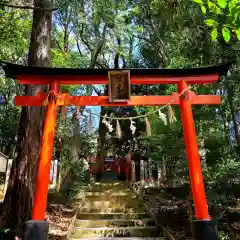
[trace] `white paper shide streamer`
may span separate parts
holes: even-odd
[[[177,95],[176,99],[171,100],[170,102],[160,108],[155,110],[150,113],[134,117],[133,118],[134,119],[146,118],[145,119],[147,136],[151,136],[151,125],[148,116],[153,114],[158,113],[160,119],[163,121],[164,125],[168,125],[168,121],[171,124],[177,121],[174,111],[170,105],[186,92],[190,91],[190,87],[189,87]],[[108,129],[109,132],[113,132],[114,129],[112,124],[111,123],[112,120],[116,120],[116,136],[121,139],[122,133],[119,121],[122,120],[130,120],[130,129],[133,135],[135,134],[136,130],[136,122],[132,120],[132,118],[133,117],[117,117],[107,116],[107,114],[104,115],[94,114],[101,118],[102,117],[103,118],[102,123],[105,124]],[[76,119],[80,119],[82,115],[78,108],[76,111]],[[160,111],[165,108],[168,107],[168,116],[162,112]],[[90,114],[92,114],[91,111]],[[109,119],[108,121],[106,120]]]
[[[161,112],[160,108],[158,111],[159,117],[164,123],[164,125],[167,125],[167,118],[165,114]]]
[[[130,117],[130,131],[131,129],[133,136],[135,134],[136,130],[136,125],[135,127],[136,122],[134,122]]]
[[[107,114],[105,114],[104,119],[103,117],[102,123],[104,123],[108,129],[110,133],[111,132],[113,131],[113,126],[106,120]]]

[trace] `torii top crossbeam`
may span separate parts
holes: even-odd
[[[79,69],[31,67],[2,62],[2,65],[7,77],[17,79],[20,84],[33,84],[50,85],[53,81],[57,81],[58,87],[62,84],[108,84],[108,72],[115,69]],[[230,64],[222,64],[215,66],[200,68],[170,69],[129,69],[131,74],[130,84],[178,84],[182,79],[188,84],[205,84],[216,83],[221,75],[227,74]],[[93,106],[133,106],[139,105],[143,106],[150,105],[164,105],[168,103],[176,97],[176,92],[171,96],[132,96],[130,101],[126,102],[111,103],[108,96],[69,96],[65,93],[60,94],[61,97],[57,99],[57,105]],[[36,96],[15,96],[15,104],[19,106],[41,106],[47,97],[47,94],[41,93]],[[220,104],[220,96],[206,95],[197,96],[193,93],[190,94],[192,104],[196,105],[203,104]],[[179,105],[179,98],[171,104],[175,105]]]
[[[108,72],[115,69],[78,69],[56,68],[44,68],[24,66],[3,62],[0,64],[2,65],[6,75],[6,77],[11,78],[17,79],[20,84],[48,84],[56,77],[60,84],[108,84]],[[126,70],[130,70],[131,74],[131,84],[177,84],[179,81],[184,79],[188,84],[201,84],[214,83],[218,80],[220,76],[226,74],[229,68],[230,63],[214,66],[199,68],[168,69],[124,69]]]

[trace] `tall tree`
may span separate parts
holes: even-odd
[[[19,127],[18,140],[18,155],[14,161],[10,176],[7,192],[3,203],[1,207],[1,227],[10,227],[22,233],[24,221],[31,219],[31,214],[36,178],[36,174],[38,167],[39,154],[41,146],[40,146],[43,125],[44,113],[44,108],[40,107],[25,107],[22,109]],[[50,56],[49,52],[50,48],[52,17],[52,12],[42,10],[51,7],[50,1],[35,0],[34,3],[33,20],[32,26],[31,41],[29,49],[28,66],[48,67],[50,63]],[[25,90],[25,95],[34,95],[41,91],[45,91],[47,89],[43,86],[26,85]]]

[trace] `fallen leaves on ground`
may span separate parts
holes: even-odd
[[[73,217],[76,211],[76,207],[67,206],[63,204],[57,204],[51,203],[53,204],[49,204],[47,208],[46,219],[49,223],[49,234],[52,236],[65,236],[67,233]],[[59,238],[54,238],[57,239]]]

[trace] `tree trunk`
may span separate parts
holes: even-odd
[[[78,161],[79,160],[78,149],[80,134],[80,125],[79,120],[77,115],[82,115],[83,111],[83,108],[79,109],[81,110],[77,109],[73,114],[72,120],[73,128],[72,144],[71,149],[71,162],[74,163]]]
[[[98,144],[99,152],[99,158],[97,162],[97,171],[99,174],[102,173],[104,166],[105,148],[105,137],[107,129],[104,123],[102,123],[102,117],[100,117],[99,128],[99,140]],[[101,107],[101,115],[104,115],[105,111],[105,108],[103,107]]]
[[[162,181],[162,168],[161,164],[158,163],[157,166],[157,178],[158,186],[160,186],[160,184]]]
[[[141,159],[140,162],[140,180],[142,185],[145,181],[144,174],[145,171],[144,168],[144,160]]]
[[[104,123],[102,123],[103,118],[101,117],[100,117],[98,133],[99,133],[98,146],[98,158],[96,164],[96,171],[98,175],[97,177],[98,179],[101,178],[101,175],[103,171],[104,165],[105,150],[105,146],[106,142],[105,137],[107,130],[107,128]],[[108,85],[106,85],[104,89],[103,97],[108,95]],[[105,115],[105,107],[102,106],[101,108],[100,115],[101,116]],[[99,92],[98,95],[100,95]]]
[[[237,145],[237,152],[240,157],[240,136],[238,132],[238,124],[236,118],[236,108],[235,108],[233,100],[234,96],[233,86],[229,81],[228,79],[225,79],[225,85],[227,92],[227,99],[229,104],[231,115],[231,119],[232,117],[234,131]],[[225,42],[222,38],[220,42],[220,45],[222,49],[222,58],[223,62],[235,62],[236,60],[236,56],[237,56],[233,47]]]
[[[69,24],[65,23],[64,30],[64,53],[68,53],[69,46],[68,41],[68,25]]]
[[[91,61],[89,65],[89,68],[94,68],[96,64],[98,56],[100,53],[103,47],[104,46],[106,33],[107,27],[108,26],[104,25],[102,35],[101,37],[97,39],[94,47],[91,52]]]
[[[121,44],[121,40],[118,36],[117,40],[118,44],[118,48],[114,59],[114,67],[115,69],[119,69],[119,64],[120,52]]]
[[[63,24],[64,28],[64,32],[63,47],[64,53],[68,53],[69,49],[69,26],[70,22],[69,19],[69,15],[70,15],[68,6],[67,6],[66,10],[65,14],[66,12],[66,18],[64,23]]]
[[[131,37],[130,40],[129,46],[130,45],[129,49],[128,60],[128,67],[133,67],[133,49],[134,37]]]
[[[228,127],[228,122],[222,110],[220,108],[219,110],[219,114],[223,122],[224,132],[225,138],[229,145],[229,148],[231,148],[231,138]]]
[[[84,108],[80,108],[82,109],[76,109],[72,117],[73,135],[71,138],[70,155],[70,159],[71,163],[76,163],[79,159],[78,147],[79,143],[80,135],[80,129],[79,120],[77,115],[79,114],[82,115]],[[70,167],[66,169],[65,170],[64,174],[65,175],[61,174],[61,179],[62,179],[59,185],[59,193],[63,195],[69,188],[72,184],[74,180],[74,177],[72,173],[71,174],[71,169]]]
[[[227,92],[227,96],[230,108],[232,121],[233,121],[233,126],[236,140],[237,144],[238,153],[240,156],[240,136],[238,132],[238,125],[236,119],[235,109],[233,101],[233,91],[232,87],[229,83],[227,79],[226,84]]]
[[[3,203],[0,210],[1,213],[0,224],[2,228],[9,227],[17,231],[22,235],[24,222],[31,219],[31,213],[37,173],[41,139],[44,115],[44,108],[40,107],[23,107],[22,109],[19,127],[17,149],[18,147],[18,155],[14,161],[10,176],[7,192]],[[29,51],[28,66],[34,66],[45,67],[49,66],[50,60],[50,53],[49,55],[52,18],[52,11],[41,11],[35,10],[33,13],[33,18],[31,40]],[[25,90],[25,95],[34,95],[41,91],[45,90],[45,86],[38,86],[26,85]],[[35,0],[34,5],[37,7],[48,8],[49,6],[48,1]]]
[[[149,178],[151,181],[153,179],[152,172],[152,159],[150,158],[148,158],[148,168],[149,174],[148,172]]]

